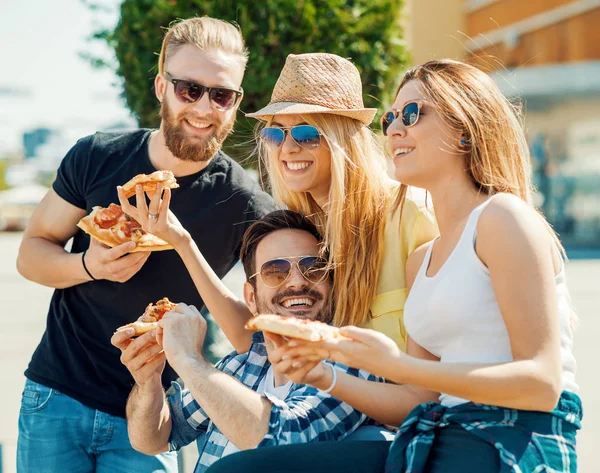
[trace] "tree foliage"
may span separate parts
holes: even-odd
[[[116,72],[122,79],[124,99],[143,127],[155,127],[159,124],[158,105],[152,89],[164,30],[173,20],[206,15],[234,22],[240,26],[250,52],[248,67],[243,84],[245,97],[241,105],[242,111],[255,111],[267,104],[272,90],[288,54],[308,52],[330,52],[352,59],[362,74],[365,106],[381,108],[381,103],[388,104],[406,59],[399,23],[402,0],[263,0],[259,2],[255,0],[124,0],[120,7],[120,19],[114,30],[98,31],[93,37],[106,41],[114,50],[118,64]],[[228,141],[230,154],[241,155],[230,145],[248,140],[254,122],[240,116],[236,126],[237,132]],[[102,65],[102,61],[95,60],[97,65]]]

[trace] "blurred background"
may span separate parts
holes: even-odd
[[[266,0],[262,2],[235,0],[26,0],[0,3],[0,48],[5,59],[0,81],[0,297],[11,310],[3,313],[0,337],[0,368],[4,386],[0,393],[0,473],[14,472],[18,413],[24,370],[42,333],[51,290],[23,280],[14,269],[21,234],[32,212],[51,184],[60,161],[77,139],[93,132],[157,126],[158,109],[152,86],[164,28],[175,19],[206,14],[239,23],[252,55],[243,85],[246,92],[241,111],[253,111],[266,104],[287,54],[322,51],[336,53],[353,60],[361,71],[367,107],[388,108],[405,68],[431,59],[450,58],[471,62],[489,73],[507,96],[522,99],[539,206],[560,235],[571,261],[567,269],[573,300],[582,324],[576,335],[576,353],[586,416],[579,440],[580,470],[585,473],[599,471],[592,447],[600,443],[600,402],[594,355],[598,322],[600,263],[600,0]],[[256,167],[252,157],[253,123],[241,115],[225,150],[250,169]],[[214,360],[230,349],[213,323],[208,354]],[[227,277],[232,290],[239,294],[243,278],[238,267]],[[186,472],[194,465],[195,451],[187,450]]]

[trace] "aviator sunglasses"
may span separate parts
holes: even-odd
[[[309,282],[315,284],[319,284],[325,281],[329,273],[328,266],[328,262],[324,259],[317,256],[301,256],[297,257],[283,257],[267,261],[262,264],[260,271],[247,278],[250,279],[259,275],[264,284],[272,289],[281,286],[290,276],[295,264],[303,277]],[[299,259],[296,261],[291,261],[291,259]]]
[[[413,102],[406,103],[402,109],[403,110],[392,109],[384,113],[381,118],[381,125],[383,133],[386,137],[388,129],[397,118],[401,117],[403,125],[406,127],[414,126],[418,121],[421,114],[421,105],[417,102]]]
[[[316,149],[321,143],[321,134],[316,127],[309,125],[299,125],[288,128],[272,127],[266,127],[261,130],[261,137],[271,149],[272,151],[276,151],[284,142],[288,131],[295,142],[301,147],[308,150]]]
[[[238,90],[219,87],[208,87],[192,81],[173,78],[167,71],[163,73],[174,86],[175,95],[179,101],[188,104],[194,103],[201,99],[206,91],[207,92],[211,103],[217,110],[226,111],[234,107],[240,100],[243,94],[243,90]]]

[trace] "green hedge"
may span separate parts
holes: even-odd
[[[123,79],[123,97],[142,127],[156,127],[160,121],[157,102],[152,89],[164,28],[177,19],[207,15],[235,22],[240,26],[250,52],[250,58],[244,82],[245,97],[240,108],[244,111],[255,111],[267,103],[275,83],[288,54],[308,52],[330,52],[352,59],[362,73],[365,106],[379,108],[390,101],[406,59],[399,22],[403,2],[398,0],[123,0],[120,9],[120,20],[113,31],[98,31],[93,37],[106,41],[115,51],[118,64],[116,73]],[[237,159],[244,158],[251,147],[253,120],[247,120],[240,115],[235,134],[228,141],[227,151]]]

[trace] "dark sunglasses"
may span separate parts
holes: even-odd
[[[392,109],[384,113],[381,119],[381,125],[383,133],[386,137],[388,129],[395,120],[399,117],[401,117],[403,125],[406,127],[414,126],[418,121],[421,113],[421,105],[417,102],[410,102],[405,104],[402,110]]]
[[[272,150],[275,151],[282,145],[285,140],[287,132],[289,132],[295,142],[302,148],[310,150],[314,149],[320,146],[321,142],[321,134],[316,127],[309,125],[299,125],[288,128],[272,127],[266,127],[261,130],[261,137]]]
[[[329,266],[326,260],[317,256],[301,256],[299,257],[283,257],[267,261],[262,264],[260,271],[254,274],[248,278],[249,280],[260,274],[261,279],[265,285],[271,288],[275,288],[281,286],[290,276],[295,264],[303,277],[309,282],[315,284],[319,284],[325,281],[329,273]],[[291,259],[299,259],[296,261],[291,261]]]
[[[167,71],[163,73],[174,86],[175,95],[179,101],[188,104],[194,103],[201,99],[206,91],[208,93],[211,104],[217,109],[221,111],[227,111],[234,107],[240,100],[243,95],[243,90],[238,90],[219,87],[208,87],[191,81],[173,78]]]

